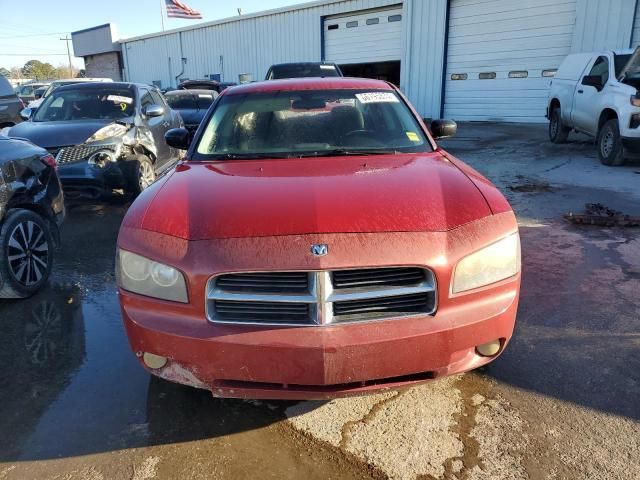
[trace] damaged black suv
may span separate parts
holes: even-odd
[[[163,137],[169,129],[184,126],[180,116],[169,107],[156,87],[139,84],[110,82],[94,82],[69,85],[56,89],[35,112],[23,112],[30,120],[9,129],[5,134],[15,138],[24,138],[48,150],[56,159],[60,178],[67,198],[82,197],[99,198],[116,190],[122,190],[136,195],[155,181],[156,177],[174,165],[179,157],[179,151],[167,145]]]
[[[64,201],[62,190],[56,171],[54,158],[44,150],[26,141],[11,139],[0,136],[0,299],[9,298],[23,298],[32,295],[46,283],[50,275],[53,263],[54,249],[59,243],[59,228],[65,216]]]

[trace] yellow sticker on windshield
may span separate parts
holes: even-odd
[[[120,107],[123,112],[126,111],[127,107],[127,104],[123,102],[124,103],[120,103]]]
[[[420,142],[420,139],[416,132],[406,132],[406,134],[409,140],[413,142]]]

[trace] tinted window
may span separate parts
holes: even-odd
[[[336,69],[333,65],[303,64],[295,64],[291,65],[286,65],[276,66],[272,68],[270,79],[282,79],[308,77],[337,77],[339,75]]]
[[[46,98],[35,114],[34,121],[55,121],[89,119],[119,119],[133,116],[135,107],[135,93],[132,88],[102,87],[100,88],[87,88],[57,89]]]
[[[198,107],[195,98],[191,95],[167,95],[166,100],[171,108],[176,110],[197,109]]]
[[[195,95],[198,108],[206,110],[213,102],[218,95],[218,93],[213,91],[211,92],[203,93],[199,93]]]
[[[19,94],[24,96],[31,95],[33,92],[33,86],[29,86],[24,86],[20,87],[19,92]]]
[[[346,25],[347,28],[353,28],[358,27],[358,21],[349,21],[351,22],[347,22]]]
[[[396,15],[393,15],[388,17],[388,22],[396,22],[401,21],[402,17],[401,13]]]
[[[591,69],[589,73],[590,76],[596,76],[600,77],[602,85],[603,85],[608,81],[609,77],[609,65],[607,57],[600,56],[596,61]]]
[[[166,104],[162,97],[160,93],[152,89],[151,94],[153,100],[156,105],[165,106]]]
[[[371,18],[366,20],[366,24],[369,25],[379,24],[379,18]]]
[[[148,90],[142,89],[141,92],[142,95],[141,100],[141,108],[143,109],[146,107],[155,103],[151,95],[151,94]]]
[[[627,54],[623,55],[615,55],[614,57],[615,71],[616,79],[620,75],[622,70],[630,60],[631,56],[630,54]]]
[[[14,91],[11,85],[7,79],[4,76],[0,75],[0,96],[12,96],[14,95]]]
[[[343,151],[374,150],[412,152],[431,151],[430,145],[413,115],[402,100],[392,90],[367,91],[363,90],[315,90],[302,92],[288,91],[224,96],[217,105],[196,149],[203,159],[219,156],[269,155],[278,156],[314,156],[331,155],[336,149]]]

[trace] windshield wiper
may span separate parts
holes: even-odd
[[[360,156],[383,155],[392,155],[402,153],[396,150],[369,149],[369,150],[360,149],[352,150],[341,148],[336,149],[326,150],[312,152],[308,152],[296,154],[296,157],[316,157],[339,156]]]
[[[225,153],[223,154],[215,154],[211,156],[211,159],[216,160],[241,160],[264,159],[270,159],[289,158],[292,156],[288,154],[283,154],[255,153]]]

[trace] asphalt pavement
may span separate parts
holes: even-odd
[[[521,228],[523,260],[522,294],[515,336],[503,356],[482,370],[435,381],[409,390],[326,402],[269,402],[213,399],[209,393],[156,380],[143,371],[130,351],[120,317],[114,277],[114,252],[118,228],[127,207],[126,201],[70,206],[50,286],[29,300],[0,302],[0,479],[46,479],[301,478],[488,479],[632,479],[640,475],[640,228],[613,228],[570,225],[561,216],[567,212],[581,213],[585,203],[599,202],[628,214],[640,215],[640,163],[614,168],[599,165],[594,147],[586,137],[572,136],[569,145],[550,145],[543,125],[482,124],[461,124],[458,136],[442,142],[445,148],[490,178],[505,193],[516,211]]]

